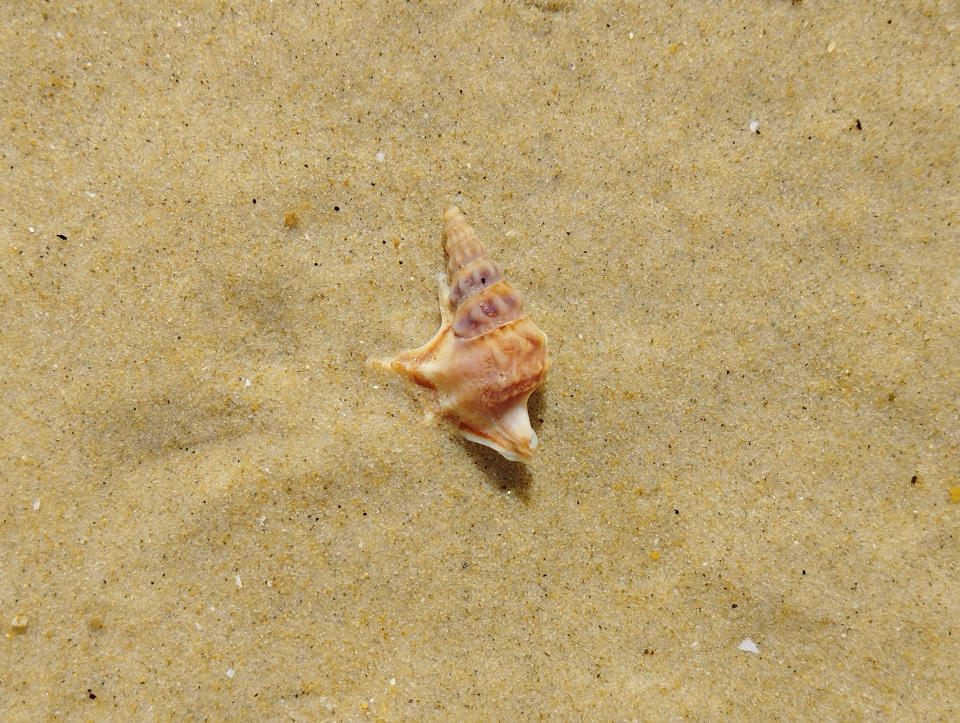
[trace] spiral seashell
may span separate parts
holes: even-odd
[[[443,234],[445,250],[449,258],[447,280],[440,283],[441,327],[434,337],[422,347],[404,352],[381,365],[407,377],[431,392],[430,410],[451,422],[464,437],[492,448],[512,461],[529,461],[539,440],[530,425],[527,404],[530,394],[543,383],[549,365],[546,336],[529,318],[524,311],[522,295],[502,275],[501,269],[487,254],[483,245],[459,208],[451,206],[443,213]]]

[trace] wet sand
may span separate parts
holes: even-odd
[[[17,3],[0,8],[0,355],[0,706],[6,719],[782,719],[945,719],[960,717],[960,360],[958,14],[912,3],[905,8],[789,2],[663,6],[561,1],[447,4],[264,4],[133,7]],[[550,340],[552,372],[530,407],[541,445],[529,467],[509,462],[424,417],[414,389],[363,364],[425,342],[439,325],[435,276],[444,268],[439,218],[447,202],[460,204]]]

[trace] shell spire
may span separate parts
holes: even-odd
[[[395,358],[381,364],[431,391],[431,411],[448,420],[464,437],[492,448],[512,461],[529,461],[539,440],[529,422],[527,403],[531,393],[543,383],[549,365],[546,336],[524,312],[522,295],[503,277],[500,267],[488,256],[485,248],[459,208],[451,205],[443,214],[443,241],[448,260],[447,279],[440,284],[441,327],[432,339],[422,347],[403,352]]]

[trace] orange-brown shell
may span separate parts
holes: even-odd
[[[443,215],[445,249],[448,255],[448,288],[442,290],[441,299],[443,322],[437,334],[423,347],[402,353],[388,364],[390,368],[433,392],[433,410],[448,420],[467,438],[493,448],[509,459],[528,462],[537,443],[537,437],[530,425],[526,406],[530,394],[543,382],[549,365],[546,349],[546,336],[524,312],[522,295],[503,278],[500,268],[490,257],[458,207],[450,206]]]

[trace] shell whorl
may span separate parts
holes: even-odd
[[[462,338],[472,338],[486,333],[524,316],[522,295],[504,279],[500,268],[487,254],[486,250],[460,209],[456,206],[450,206],[443,214],[443,236],[446,253],[449,257],[448,268],[449,291],[448,302],[453,313],[452,326],[455,334]]]

